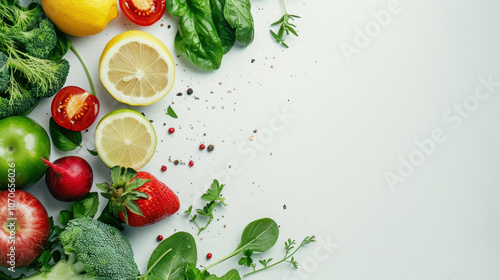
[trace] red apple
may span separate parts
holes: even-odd
[[[38,258],[43,251],[48,239],[50,227],[49,222],[49,218],[45,208],[38,199],[28,192],[12,188],[8,190],[0,191],[0,253],[0,266],[9,267],[22,267],[30,264]]]

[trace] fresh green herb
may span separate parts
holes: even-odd
[[[51,118],[49,124],[49,129],[50,135],[55,146],[57,148],[62,151],[70,151],[75,149],[81,145],[82,141],[82,137],[81,132],[77,131],[73,131],[62,127],[55,122],[53,118]]]
[[[235,32],[235,28],[231,27],[231,26],[228,22],[224,16],[224,8],[226,0],[210,0],[211,7],[212,13],[212,17],[223,46],[224,54],[228,53],[234,45],[236,37]]]
[[[224,8],[224,16],[230,26],[236,29],[235,33],[236,39],[240,42],[245,46],[247,46],[253,41],[254,37],[254,24],[253,17],[251,11],[251,4],[249,0],[226,0]]]
[[[265,267],[259,269],[255,269],[255,265],[253,265],[253,272],[248,273],[244,275],[244,277],[255,273],[272,267],[277,265],[281,263],[290,263],[294,268],[298,268],[298,261],[294,257],[295,253],[303,246],[312,242],[315,242],[315,236],[308,236],[295,248],[297,244],[294,240],[289,239],[285,243],[285,255],[282,260],[276,262],[270,265],[272,258],[266,260],[262,260],[258,261]]]
[[[88,217],[94,217],[98,210],[99,202],[99,197],[97,192],[91,192],[69,205],[69,210],[61,210],[59,217],[60,221],[63,226],[66,226],[69,221],[75,218]]]
[[[191,219],[189,220],[195,223],[198,229],[198,235],[207,228],[214,218],[213,213],[214,209],[219,205],[228,206],[225,202],[225,198],[221,196],[221,192],[225,186],[224,184],[219,184],[218,180],[214,180],[210,188],[201,197],[203,200],[209,202],[201,209],[196,209],[197,216],[192,214],[193,208],[192,204],[184,213],[190,215]],[[206,226],[201,227],[197,221],[198,215],[202,216],[209,217],[205,225]]]
[[[91,150],[89,149],[86,150],[93,156],[98,156],[98,153],[96,149]]]
[[[206,280],[241,280],[241,278],[238,271],[235,269],[229,270],[226,274],[221,277],[218,277],[214,275],[211,275],[206,278]]]
[[[300,18],[299,16],[291,14],[288,14],[285,4],[284,0],[282,0],[282,3],[284,11],[284,15],[277,21],[271,24],[272,26],[279,25],[280,25],[280,29],[279,27],[277,34],[271,28],[270,32],[275,41],[280,44],[287,48],[289,47],[285,42],[284,36],[286,35],[290,35],[290,33],[298,37],[298,34],[295,29],[296,27],[294,24],[290,23],[290,20],[295,20],[295,18]]]
[[[61,232],[61,228],[54,224],[54,220],[53,217],[49,217],[49,227],[50,227],[48,240],[40,257],[28,266],[26,267],[27,271],[33,269],[40,272],[49,271],[51,267],[61,259],[62,254],[60,248],[58,248],[59,240],[59,235]]]
[[[166,5],[167,9],[172,15],[180,17],[179,25],[179,29],[174,42],[177,53],[182,55],[194,64],[203,70],[208,71],[212,71],[218,69],[221,64],[223,53],[223,47],[212,17],[209,0],[193,0],[189,1],[173,0],[167,0]]]
[[[223,258],[208,266],[207,266],[206,270],[228,259],[241,253],[246,250],[250,250],[253,252],[257,252],[261,253],[266,251],[273,247],[277,240],[279,236],[279,228],[275,221],[269,218],[265,218],[254,221],[247,225],[242,234],[240,244],[237,249],[227,256]]]
[[[196,243],[191,234],[184,232],[178,232],[161,242],[153,252],[148,262],[148,270],[141,279],[154,279],[150,276],[158,277],[159,279],[180,280],[184,279],[183,273],[187,270],[187,263],[197,264],[197,252]]]
[[[244,251],[243,252],[243,257],[239,260],[238,264],[240,265],[249,266],[247,267],[252,267],[253,263],[253,259],[251,257],[253,253],[253,251],[249,249],[248,249]]]
[[[172,118],[177,119],[178,117],[177,115],[171,106],[169,104],[167,111],[167,115],[171,116]]]

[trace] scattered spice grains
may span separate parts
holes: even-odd
[[[214,150],[214,146],[215,145],[211,144],[207,147],[207,151],[212,152]]]
[[[283,205],[283,209],[286,210],[287,208],[287,206],[285,205]]]
[[[172,127],[168,129],[168,133],[171,134],[173,134],[175,131],[176,130]]]
[[[179,164],[179,160],[175,160],[173,163],[175,164],[173,165],[178,165]]]

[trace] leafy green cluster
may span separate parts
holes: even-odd
[[[18,0],[0,0],[0,119],[12,115],[21,115],[37,104],[40,98],[50,97],[63,87],[69,72],[69,62],[62,59],[61,50],[57,47],[59,38],[53,23],[45,17],[41,6],[35,2],[26,7],[21,6]]]
[[[30,280],[44,280],[48,279],[71,280],[127,280],[137,279],[140,274],[134,259],[131,245],[124,235],[117,229],[108,225],[88,217],[71,219],[58,237],[68,257],[58,262],[48,271],[43,271],[23,279]]]
[[[219,184],[218,180],[214,180],[210,188],[200,197],[208,203],[201,209],[195,209],[197,215],[192,214],[193,208],[192,204],[184,213],[190,215],[191,221],[195,223],[198,229],[198,235],[207,228],[214,218],[213,212],[218,205],[228,206],[225,202],[225,198],[220,194],[225,186],[224,184]],[[208,219],[205,226],[201,227],[197,221],[198,215],[201,216],[207,217]]]
[[[220,67],[223,55],[230,51],[236,40],[247,46],[254,40],[254,22],[251,10],[251,4],[249,0],[194,0],[190,1],[176,0],[166,0],[166,8],[172,15],[180,17],[179,26],[179,30],[175,38],[175,50],[201,69],[207,71],[213,71]]]

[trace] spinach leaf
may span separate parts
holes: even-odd
[[[224,16],[223,12],[226,0],[210,0],[211,7],[212,13],[212,17],[223,46],[224,54],[228,53],[231,49],[234,44],[236,38],[235,35],[235,30],[227,21]]]
[[[69,50],[72,44],[71,42],[64,33],[57,28],[56,27],[57,42],[55,48],[53,49],[49,59],[53,61],[58,61],[62,59],[66,54]]]
[[[268,250],[273,247],[277,240],[279,235],[279,228],[275,221],[269,218],[264,218],[255,221],[247,225],[243,232],[240,245],[238,246],[237,250],[241,251],[246,250],[251,250],[255,252],[264,252]]]
[[[254,37],[254,24],[253,17],[251,13],[251,4],[249,0],[226,0],[224,8],[224,16],[227,21],[232,27],[236,29],[236,39],[244,45],[247,46],[253,41]]]
[[[158,277],[162,279],[176,280],[180,280],[184,279],[187,267],[187,263],[191,263],[196,264],[197,260],[197,250],[195,241],[191,234],[184,232],[177,232],[159,244],[152,254],[148,262],[148,270],[146,274]]]
[[[179,26],[179,30],[175,38],[175,46],[177,53],[185,57],[194,64],[203,70],[208,71],[212,71],[218,69],[221,64],[223,53],[222,43],[220,39],[213,21],[209,0],[167,0],[166,2],[168,11],[173,15],[180,16]]]
[[[49,131],[53,142],[56,148],[62,151],[70,151],[75,149],[81,145],[82,141],[82,137],[81,132],[77,131],[73,131],[60,126],[55,122],[53,118],[51,118],[49,124]]]
[[[205,280],[241,280],[241,278],[238,271],[235,269],[233,269],[229,271],[223,276],[221,277],[214,276],[216,275],[211,275]]]

